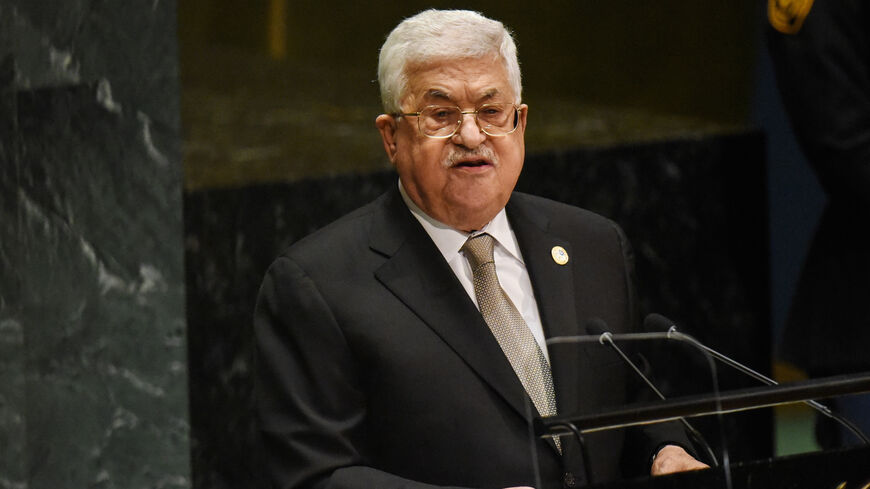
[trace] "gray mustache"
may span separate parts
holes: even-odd
[[[443,165],[446,167],[450,167],[456,164],[458,161],[466,159],[484,159],[490,161],[494,165],[498,165],[498,160],[497,156],[493,150],[485,145],[472,150],[465,150],[454,147],[444,160]]]

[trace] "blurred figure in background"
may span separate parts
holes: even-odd
[[[805,263],[784,331],[780,357],[814,377],[870,370],[870,233],[865,228],[870,222],[870,2],[863,0],[769,0],[768,11],[769,20],[768,43],[782,99],[800,145],[826,192],[828,201]],[[857,424],[865,433],[870,431],[870,395],[840,397],[833,408]],[[838,427],[820,425],[817,434],[819,443],[826,448],[858,442],[854,435]]]

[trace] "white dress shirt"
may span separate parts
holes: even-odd
[[[492,221],[473,233],[468,233],[454,229],[430,217],[410,199],[399,181],[399,189],[402,197],[409,209],[433,241],[473,302],[477,307],[477,301],[473,286],[473,276],[471,268],[460,248],[472,234],[488,233],[495,239],[494,256],[497,277],[501,286],[521,314],[545,356],[549,360],[542,323],[528,273],[525,266],[516,238],[511,228],[504,209],[499,212]]]

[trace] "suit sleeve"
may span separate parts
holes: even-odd
[[[870,96],[870,7],[866,0],[826,0],[815,2],[797,34],[784,34],[768,27],[768,43],[780,93],[799,142],[829,196],[856,206],[868,213],[870,209]]]
[[[268,477],[275,488],[383,488],[430,489],[435,486],[414,482],[368,467],[359,446],[363,439],[366,404],[353,354],[329,307],[314,283],[296,263],[283,256],[271,266],[261,287],[254,316],[256,355],[256,380],[257,412]]]

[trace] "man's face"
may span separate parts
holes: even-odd
[[[452,137],[443,139],[428,138],[418,131],[417,117],[408,116],[397,119],[389,115],[380,115],[376,121],[388,155],[396,168],[407,194],[428,215],[454,228],[467,231],[479,229],[493,218],[506,204],[520,174],[524,158],[524,135],[527,107],[521,106],[517,130],[505,136],[490,136],[482,132],[476,123],[473,114],[464,115],[460,128]],[[473,110],[485,103],[515,103],[515,95],[508,82],[505,68],[500,58],[485,58],[441,61],[414,67],[408,71],[408,89],[402,102],[402,112],[415,112],[429,105],[457,106],[463,110]]]

